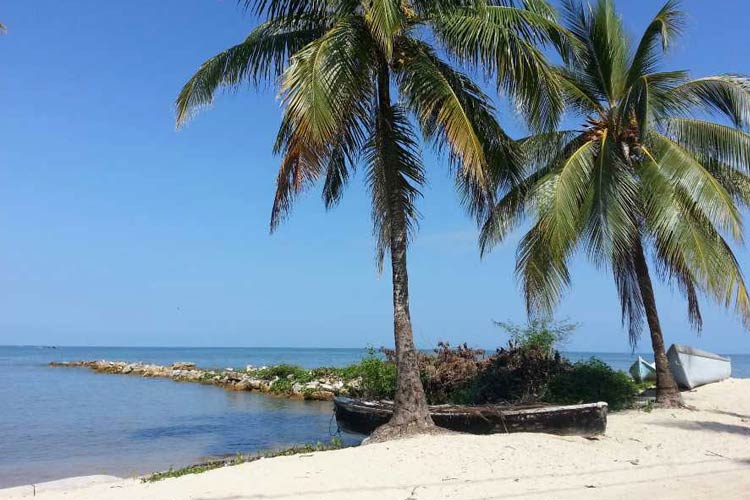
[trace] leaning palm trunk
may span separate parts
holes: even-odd
[[[633,252],[635,269],[639,288],[645,309],[645,313],[650,333],[656,368],[657,381],[656,396],[657,405],[664,407],[682,406],[682,399],[673,376],[670,370],[666,353],[660,322],[657,311],[656,303],[649,271],[641,242],[638,240]]]

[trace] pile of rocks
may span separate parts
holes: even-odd
[[[329,377],[301,382],[295,380],[293,374],[287,377],[288,382],[284,383],[282,391],[277,388],[283,385],[278,384],[281,379],[277,376],[264,379],[261,375],[268,367],[254,367],[249,364],[244,371],[231,368],[220,370],[213,370],[198,368],[195,363],[185,362],[177,362],[169,366],[119,361],[93,360],[91,361],[56,362],[48,364],[53,367],[84,367],[100,373],[135,375],[144,377],[167,378],[180,382],[188,382],[210,384],[236,391],[254,391],[278,395],[297,399],[320,400],[329,400],[338,395],[352,395],[360,386],[360,379],[346,381]]]

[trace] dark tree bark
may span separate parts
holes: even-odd
[[[649,271],[642,243],[638,239],[634,252],[634,264],[639,286],[645,309],[655,360],[657,380],[656,397],[656,404],[663,407],[675,407],[683,405],[681,396],[673,376],[669,367],[653,289]]]
[[[403,211],[403,207],[391,205],[388,223],[390,227],[390,247],[393,295],[395,348],[397,367],[397,384],[394,402],[394,412],[389,422],[376,430],[371,437],[370,441],[380,441],[406,435],[432,431],[436,428],[429,414],[425,395],[419,372],[417,353],[414,345],[409,306],[407,259],[407,230],[406,215]],[[382,59],[378,77],[378,103],[380,127],[392,126],[387,118],[392,115],[390,95],[390,78],[387,63]],[[392,178],[387,183],[392,186],[398,185],[393,177],[398,173],[386,173],[386,178]],[[393,199],[398,199],[398,193],[394,193]]]

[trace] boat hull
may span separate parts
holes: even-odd
[[[656,372],[654,364],[649,363],[639,356],[636,362],[631,365],[629,372],[636,382],[651,381],[656,380]]]
[[[668,361],[675,380],[680,387],[690,389],[711,383],[717,382],[731,377],[731,360],[716,354],[673,343],[667,353]]]
[[[604,433],[606,429],[608,406],[604,401],[599,403],[565,406],[508,407],[494,406],[430,406],[430,413],[435,424],[441,427],[460,432],[479,434],[510,433],[517,432],[539,432],[563,435],[592,435]],[[337,423],[341,429],[361,434],[369,434],[378,427],[386,423],[392,417],[392,402],[368,402],[338,397],[333,399]]]

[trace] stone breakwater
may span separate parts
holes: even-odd
[[[115,374],[159,378],[168,378],[178,382],[188,382],[219,386],[227,390],[240,391],[253,391],[296,399],[317,400],[329,400],[338,395],[353,395],[359,388],[361,379],[344,380],[329,373],[327,376],[315,376],[326,369],[312,370],[303,370],[293,366],[292,373],[283,374],[284,370],[276,370],[272,367],[258,367],[248,366],[243,370],[232,369],[216,370],[198,368],[194,363],[180,362],[167,366],[119,361],[93,360],[91,361],[55,362],[48,363],[50,367],[87,368],[99,373]],[[279,371],[283,376],[278,376]]]

